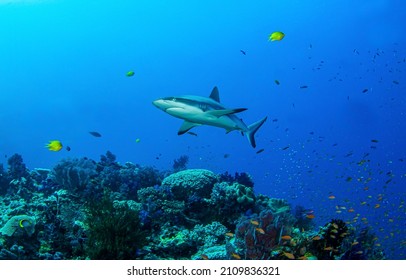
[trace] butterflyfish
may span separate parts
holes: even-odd
[[[48,148],[48,150],[53,151],[60,151],[63,147],[62,143],[58,140],[53,140],[49,141],[46,145],[46,148]]]

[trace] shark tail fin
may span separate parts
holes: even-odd
[[[248,131],[246,134],[249,142],[254,149],[256,147],[255,138],[255,134],[258,130],[263,124],[267,119],[267,117],[264,117],[264,118],[248,126]]]

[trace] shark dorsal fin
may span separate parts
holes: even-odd
[[[212,91],[210,95],[210,98],[214,100],[219,103],[220,103],[219,92],[217,86],[215,86]]]
[[[199,125],[201,124],[194,123],[192,122],[184,121],[182,125],[181,126],[178,131],[178,135],[181,135],[187,132],[194,127]]]
[[[227,109],[215,110],[207,111],[207,113],[217,117],[220,117],[226,115],[234,114],[247,110],[246,108],[237,108],[235,109]]]

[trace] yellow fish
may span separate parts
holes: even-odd
[[[241,256],[236,253],[232,252],[231,255],[232,258],[239,260],[241,259]]]
[[[283,251],[283,255],[289,259],[295,259],[295,257],[292,253],[284,252]]]
[[[292,237],[288,235],[281,236],[281,239],[284,240],[291,240],[292,238]]]
[[[234,237],[234,233],[230,232],[229,232],[225,234],[225,236],[233,238],[231,237]]]
[[[283,39],[285,35],[283,32],[277,31],[269,35],[268,41],[279,41]]]
[[[54,151],[59,151],[61,150],[63,146],[61,142],[58,140],[50,140],[52,141],[48,141],[50,142],[46,144],[46,147],[49,149],[47,150]]]

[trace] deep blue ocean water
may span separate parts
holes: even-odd
[[[301,205],[314,211],[316,224],[323,225],[332,218],[340,218],[359,227],[371,227],[388,258],[405,259],[406,243],[405,187],[406,183],[406,78],[406,21],[402,12],[406,9],[406,3],[400,0],[338,1],[305,0],[285,1],[136,1],[23,0],[19,1],[0,0],[0,162],[7,166],[7,157],[15,153],[21,154],[29,168],[50,168],[62,158],[85,156],[96,160],[109,149],[121,163],[129,161],[143,165],[151,165],[163,170],[172,168],[173,160],[183,155],[189,156],[188,168],[204,168],[219,173],[247,172],[253,176],[256,192],[287,200],[294,205]],[[226,133],[223,129],[203,126],[191,129],[198,135],[176,135],[182,121],[166,114],[153,106],[152,101],[161,97],[188,94],[208,96],[215,85],[219,88],[221,101],[228,108],[249,108],[238,115],[249,125],[267,115],[268,119],[256,134],[257,148],[253,149],[239,132]],[[47,141],[56,139],[72,149],[52,152],[44,148]],[[286,35],[283,40],[270,42],[267,37],[274,31],[282,31]],[[98,131],[103,137],[93,137],[88,131]],[[134,76],[126,77],[127,71],[134,71]]]

